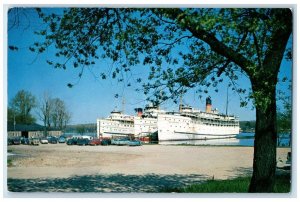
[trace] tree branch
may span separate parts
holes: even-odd
[[[262,67],[262,63],[261,58],[262,58],[261,53],[258,42],[257,38],[254,32],[252,33],[254,40],[254,42],[257,54],[259,65],[261,67]]]
[[[277,14],[277,18],[281,20],[280,25],[272,34],[270,37],[270,43],[266,51],[265,57],[263,61],[263,66],[266,71],[277,72],[278,72],[280,67],[281,62],[284,55],[284,51],[286,47],[287,43],[292,32],[292,25],[293,27],[292,20],[292,14],[291,10],[287,8],[288,9],[275,9],[271,11],[273,11],[273,15],[276,16]],[[276,74],[276,78],[273,79],[277,79],[277,73]]]
[[[185,38],[191,38],[194,36],[190,35],[188,36],[183,36],[179,38],[178,38],[174,41],[171,43],[160,42],[157,44],[163,44],[164,45],[171,46],[175,44]]]
[[[172,9],[173,13],[170,16],[171,19],[178,21],[179,25],[184,23],[185,27],[193,34],[193,36],[207,43],[213,51],[225,57],[239,66],[248,74],[251,75],[253,74],[251,66],[252,68],[255,64],[249,60],[235,50],[234,50],[218,40],[215,36],[202,28],[196,23],[189,20],[189,16],[188,16],[180,9]],[[183,20],[184,18],[184,22],[182,22]]]

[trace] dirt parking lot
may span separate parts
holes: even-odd
[[[251,173],[253,151],[253,147],[189,146],[145,145],[139,147],[119,146],[68,146],[64,144],[47,144],[38,146],[30,146],[24,145],[8,146],[8,151],[17,155],[8,156],[10,163],[7,170],[8,184],[8,190],[20,192],[21,191],[72,192],[155,192],[164,187],[177,186],[182,186],[212,178],[217,179],[224,179]],[[285,160],[289,148],[279,148],[277,152],[277,159]]]

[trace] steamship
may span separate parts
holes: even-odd
[[[190,140],[194,140],[219,139],[235,137],[239,132],[239,122],[238,118],[232,115],[223,114],[219,114],[217,109],[212,109],[212,101],[209,96],[206,100],[206,108],[205,112],[193,108],[189,106],[179,105],[179,112],[168,112],[158,109],[158,107],[150,106],[146,106],[144,114],[142,108],[136,108],[137,116],[134,117],[134,122],[135,136],[141,136],[157,132],[159,141]]]
[[[232,115],[223,114],[219,114],[217,109],[212,109],[212,102],[210,96],[206,100],[206,108],[205,112],[193,108],[189,106],[179,105],[179,112],[168,112],[161,110],[157,107],[152,105],[147,105],[144,110],[141,108],[136,108],[137,115],[135,116],[125,115],[119,111],[113,111],[109,117],[105,119],[98,119],[97,121],[98,135],[110,138],[115,135],[135,135],[135,137],[141,137],[157,133],[159,141],[188,140],[219,139],[235,137],[239,132],[239,122],[238,118]]]
[[[204,112],[194,108],[180,104],[179,108],[179,112],[170,112],[163,114],[159,114],[157,118],[157,122],[158,136],[159,141],[187,140],[194,140],[219,139],[235,137],[239,132],[239,122],[238,118],[232,115],[223,114],[219,114],[217,109],[212,109],[212,102],[210,96],[206,100],[206,111]]]

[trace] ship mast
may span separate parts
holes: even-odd
[[[125,99],[123,95],[122,100],[122,112],[124,115],[125,111]]]
[[[227,91],[226,104],[226,116],[228,116],[228,92],[229,86],[227,86]]]
[[[182,94],[180,94],[180,98],[179,109],[180,114],[182,111]]]

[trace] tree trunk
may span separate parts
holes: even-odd
[[[276,83],[271,88],[269,86],[265,88],[253,85],[253,92],[255,93],[259,90],[259,94],[260,98],[255,99],[256,105],[256,124],[255,133],[254,150],[253,173],[250,186],[249,188],[249,192],[262,192],[264,193],[273,192],[274,183],[275,181],[276,159],[277,126],[276,125]],[[256,100],[259,99],[259,101]]]

